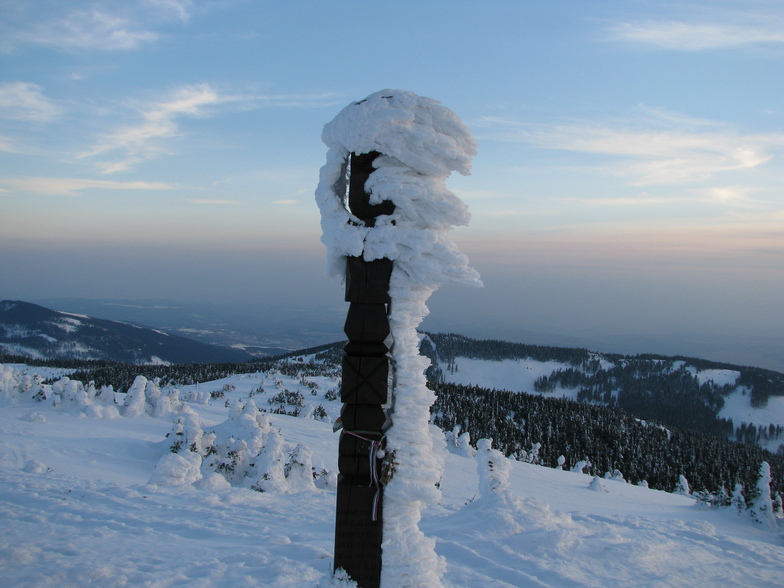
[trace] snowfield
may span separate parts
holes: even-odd
[[[340,401],[328,399],[337,386],[336,378],[287,376],[277,373],[246,374],[180,389],[179,398],[191,398],[162,416],[123,417],[130,394],[116,394],[117,410],[91,411],[92,401],[67,402],[67,386],[55,408],[53,398],[40,402],[11,389],[11,369],[19,381],[20,366],[6,367],[0,395],[0,511],[4,527],[0,543],[0,572],[3,586],[94,586],[207,587],[270,586],[321,587],[350,585],[332,579],[331,566],[338,434],[331,432]],[[697,504],[693,497],[655,491],[617,481],[511,461],[480,442],[480,451],[441,441],[445,466],[440,503],[424,511],[421,527],[426,536],[436,538],[436,553],[447,562],[443,585],[456,587],[577,586],[782,586],[784,575],[784,537],[781,520],[764,529],[730,509],[711,510]],[[264,417],[290,448],[300,445],[309,449],[313,472],[326,472],[304,491],[292,483],[261,493],[242,482],[231,484],[222,475],[203,471],[200,479],[156,485],[149,482],[171,451],[173,424],[185,414],[197,414],[205,433],[231,422],[232,404],[246,405],[252,391],[255,405],[269,411],[279,406],[268,401],[284,390],[301,393],[300,417],[266,413]],[[224,396],[207,400],[213,391],[223,391]],[[316,420],[318,405],[328,416]]]
[[[549,376],[558,369],[568,369],[573,367],[567,363],[553,361],[543,362],[530,359],[506,359],[498,361],[494,361],[464,357],[457,357],[454,361],[454,370],[444,370],[443,374],[445,382],[466,385],[476,385],[491,389],[536,394],[534,383],[540,376]],[[558,387],[554,392],[547,395],[553,397],[562,397],[576,401],[577,395],[577,390],[571,390]]]

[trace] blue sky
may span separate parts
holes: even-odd
[[[428,326],[490,337],[495,332],[533,342],[569,341],[619,351],[686,352],[784,367],[784,165],[784,10],[780,1],[487,1],[373,2],[198,0],[0,2],[0,295],[5,298],[100,297],[202,300],[233,304],[341,305],[340,288],[323,279],[318,210],[312,198],[326,151],[320,131],[345,105],[384,88],[405,89],[438,100],[461,116],[479,142],[472,176],[450,178],[448,186],[468,203],[474,220],[453,235],[486,280],[484,290],[447,289],[434,295]]]

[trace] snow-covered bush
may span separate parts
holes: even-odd
[[[687,480],[683,474],[680,474],[679,477],[678,482],[675,488],[674,493],[684,495],[686,496],[691,495],[691,489],[689,484]]]
[[[589,484],[589,489],[600,492],[608,492],[608,491],[602,478],[598,477],[599,476],[594,476]]]
[[[770,467],[767,461],[763,461],[760,467],[756,490],[756,495],[752,500],[749,506],[749,513],[753,521],[763,528],[774,529],[777,525],[774,513],[774,506],[770,488],[771,478],[771,472]]]
[[[740,483],[736,483],[731,499],[731,508],[739,515],[746,511],[746,501],[744,495],[744,486]]]
[[[461,432],[461,425],[455,425],[452,431],[445,432],[445,440],[449,448],[454,450],[458,454],[467,457],[473,457],[475,454],[475,449],[470,445],[471,437],[469,431]]]
[[[191,452],[203,457],[214,453],[215,433],[205,434],[202,428],[200,419],[197,414],[192,408],[185,406],[182,411],[176,418],[172,431],[167,436],[169,443],[170,452],[177,453]]]
[[[188,451],[180,453],[169,453],[165,455],[159,460],[149,481],[150,484],[162,486],[171,486],[187,484],[191,484],[201,479],[202,475],[200,469],[202,459],[198,454]]]
[[[478,464],[477,469],[479,477],[479,495],[483,498],[488,498],[498,495],[508,494],[511,490],[509,479],[511,468],[509,461],[500,451],[492,448],[492,439],[479,439],[477,443],[476,459]]]
[[[177,483],[191,483],[201,479],[200,488],[222,488],[224,483],[233,486],[248,487],[261,492],[290,493],[316,490],[315,478],[322,478],[320,488],[336,487],[335,477],[325,470],[316,475],[312,463],[311,451],[303,445],[293,445],[285,441],[278,431],[271,426],[268,415],[259,410],[251,398],[244,403],[240,400],[231,403],[227,420],[206,432],[196,412],[187,405],[177,416],[173,429],[168,435],[170,452],[185,458],[186,462],[166,456],[162,457],[155,469],[162,471],[150,480],[178,480]],[[191,469],[195,466],[201,471],[198,476],[192,475]],[[225,482],[217,482],[216,475],[220,476]]]
[[[575,473],[579,473],[581,474],[586,473],[590,469],[592,464],[587,460],[581,460],[577,461],[570,471]]]
[[[19,392],[20,379],[20,375],[19,371],[11,366],[0,364],[0,398],[7,400],[12,400],[16,398]]]
[[[123,409],[123,416],[130,418],[148,416],[160,418],[182,410],[182,404],[179,398],[179,391],[173,388],[165,392],[160,389],[157,380],[149,380],[143,376],[137,376],[126,394]]]

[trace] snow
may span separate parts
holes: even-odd
[[[759,428],[763,427],[767,428],[771,423],[784,426],[784,396],[771,396],[765,406],[755,407],[750,406],[750,393],[746,388],[741,387],[724,398],[724,405],[718,415],[723,418],[731,418],[735,427],[740,427],[742,423],[752,424]],[[782,443],[782,438],[768,440],[765,448],[775,452]]]
[[[67,333],[72,333],[77,331],[84,324],[76,318],[63,317],[59,322],[52,322],[51,324],[61,329]]]
[[[534,383],[540,376],[549,376],[558,369],[567,369],[574,367],[567,363],[553,361],[543,362],[530,359],[508,359],[497,361],[482,360],[474,358],[459,357],[454,360],[455,369],[443,371],[444,381],[451,383],[466,385],[480,385],[486,388],[536,394]],[[546,395],[554,397],[563,397],[576,400],[577,390],[566,389],[559,387]]]
[[[734,370],[722,369],[705,369],[697,372],[696,374],[700,385],[704,384],[705,382],[712,381],[718,386],[729,385],[735,386],[740,375],[740,372]]]
[[[336,470],[338,436],[332,432],[330,420],[339,414],[339,401],[324,398],[337,384],[335,377],[313,377],[319,388],[309,388],[300,377],[264,371],[182,388],[180,397],[196,396],[196,392],[225,390],[225,397],[183,406],[185,412],[106,419],[85,418],[86,406],[37,402],[6,387],[0,409],[0,516],[5,523],[0,543],[0,568],[5,586],[101,586],[212,587],[263,586],[319,587],[338,586],[331,578],[335,486],[308,484],[296,477],[301,487],[260,493],[214,473],[192,482],[196,470],[171,456],[169,434],[177,418],[192,410],[206,431],[226,427],[238,434],[238,426],[230,425],[234,402],[247,402],[251,390],[257,407],[273,408],[268,401],[283,388],[303,394],[307,408],[322,405],[331,417],[327,420],[266,413],[271,427],[290,447],[302,447],[301,460],[309,452],[314,470]],[[780,586],[784,548],[781,520],[773,521],[774,529],[765,528],[729,509],[714,510],[699,506],[693,497],[660,492],[609,479],[598,481],[605,491],[592,490],[592,476],[509,461],[481,440],[475,456],[454,444],[436,447],[445,464],[438,503],[422,512],[421,528],[446,566],[441,582],[447,587],[576,586]],[[155,472],[162,459],[166,465],[167,483]],[[395,576],[386,576],[386,587],[404,586]],[[4,366],[3,371],[13,370],[18,382],[20,369]],[[489,460],[499,465],[490,471]]]

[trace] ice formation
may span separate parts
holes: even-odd
[[[389,293],[392,301],[389,319],[394,344],[391,352],[395,373],[393,426],[387,433],[387,450],[395,456],[395,472],[384,493],[382,586],[440,586],[445,566],[434,550],[435,540],[426,537],[418,528],[423,508],[438,501],[440,492],[437,486],[444,468],[429,431],[429,409],[436,398],[426,386],[424,372],[430,361],[419,354],[417,327],[428,313],[426,301],[441,284],[449,281],[481,286],[478,273],[469,267],[467,258],[446,235],[453,226],[467,224],[470,218],[466,205],[444,186],[452,170],[467,175],[477,147],[470,131],[454,113],[433,100],[406,91],[384,90],[346,107],[324,128],[322,139],[329,148],[316,194],[322,217],[323,240],[328,249],[328,273],[343,280],[346,256],[362,256],[367,261],[384,258],[394,260]],[[387,200],[394,202],[394,213],[378,217],[371,228],[350,213],[338,188],[348,155],[379,151],[374,170],[365,185],[372,205]]]

